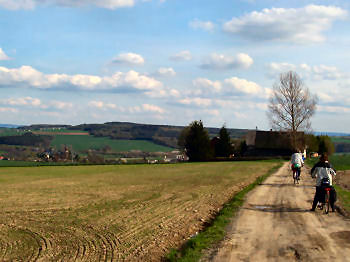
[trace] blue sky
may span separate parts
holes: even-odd
[[[186,125],[192,121],[201,119],[205,126],[220,127],[225,123],[228,128],[270,129],[266,113],[269,95],[280,73],[291,70],[296,71],[313,94],[317,94],[319,99],[317,111],[312,120],[314,131],[350,132],[350,74],[349,70],[350,52],[349,16],[350,4],[346,1],[333,1],[223,0],[219,1],[205,0],[182,1],[178,0],[0,0],[0,123],[21,124],[36,124],[41,123],[62,124],[99,123],[111,121],[126,121],[155,124]]]

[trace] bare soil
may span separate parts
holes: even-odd
[[[247,162],[237,163],[196,163],[176,165],[142,165],[21,168],[0,168],[0,261],[159,261],[173,248],[178,248],[203,227],[233,195],[278,164],[270,162]]]
[[[315,182],[309,175],[309,169],[303,168],[300,184],[294,186],[291,173],[287,163],[278,172],[268,178],[263,184],[259,186],[249,194],[245,203],[238,215],[229,226],[227,236],[218,249],[212,251],[203,261],[298,261],[350,261],[350,221],[337,213],[325,214],[322,210],[310,211],[315,190],[314,186]],[[340,181],[345,184],[349,176],[342,176]]]
[[[350,170],[345,170],[347,171],[337,171],[336,183],[345,189],[350,190]]]

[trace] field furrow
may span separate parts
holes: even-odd
[[[279,163],[271,162],[219,163],[204,163],[177,165],[101,166],[79,167],[4,168],[0,169],[0,196],[5,194],[7,198],[0,198],[2,209],[0,216],[0,261],[133,261],[137,260],[148,261],[160,260],[170,249],[178,247],[202,228],[232,195]]]

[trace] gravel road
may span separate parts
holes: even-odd
[[[314,187],[315,181],[309,176],[309,169],[303,168],[300,185],[294,185],[288,162],[278,172],[272,175],[248,195],[246,202],[237,216],[229,227],[227,237],[216,251],[210,256],[209,261],[326,261],[350,261],[350,220],[345,218],[336,212],[325,215],[322,210],[310,211],[315,189]]]

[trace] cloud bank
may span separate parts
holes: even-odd
[[[228,69],[249,68],[254,62],[252,58],[248,55],[243,53],[240,53],[235,56],[224,55],[222,54],[212,53],[209,57],[205,58],[200,66],[200,68],[205,69],[224,70]]]
[[[71,90],[102,91],[125,92],[141,92],[151,96],[156,96],[165,95],[166,90],[164,88],[161,82],[151,77],[144,75],[132,70],[125,73],[121,72],[117,72],[110,76],[100,76],[79,74],[75,75],[59,74],[45,74],[29,66],[20,66],[22,67],[11,69],[4,67],[0,67],[0,87],[28,87],[42,89],[60,89]]]
[[[227,33],[240,35],[244,38],[255,41],[268,40],[275,40],[289,42],[300,43],[321,42],[325,40],[323,32],[329,29],[335,20],[344,19],[347,15],[347,11],[341,8],[333,6],[312,5],[308,5],[302,8],[278,8],[264,9],[260,12],[255,11],[240,17],[236,17],[229,21],[223,24],[223,28]]]
[[[66,6],[73,7],[92,6],[96,6],[101,8],[112,9],[112,10],[120,8],[131,7],[135,5],[135,0],[0,0],[0,7],[11,10],[26,9],[33,9],[39,5],[49,5]]]

